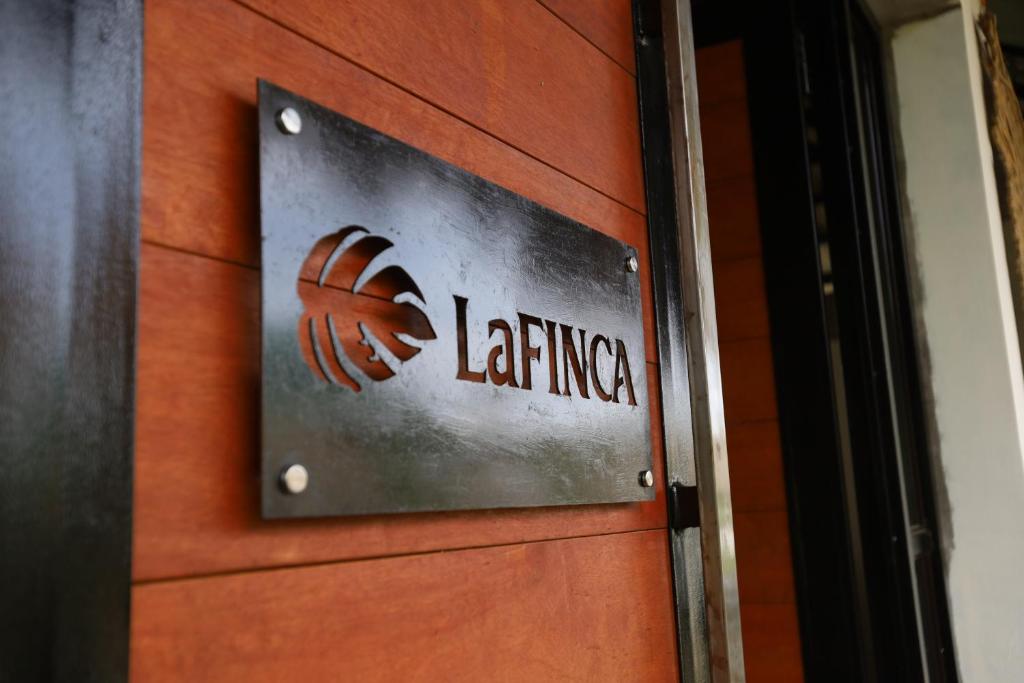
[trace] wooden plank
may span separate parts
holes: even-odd
[[[256,109],[256,78],[263,77],[430,153],[636,247],[641,258],[642,296],[645,320],[654,321],[645,217],[392,85],[232,2],[197,3],[186,0],[155,0],[147,4],[143,194],[143,237],[148,241],[253,266],[259,265],[259,238]],[[655,336],[651,327],[646,340],[649,356],[655,358]],[[224,46],[231,46],[230,58],[225,57]],[[634,172],[640,173],[638,151]]]
[[[696,71],[698,83],[698,100],[701,108],[730,100],[742,100],[745,107],[746,93],[745,69],[742,40],[735,40],[702,48],[696,50]]]
[[[166,681],[393,680],[396,676],[414,680],[678,681],[670,567],[666,532],[652,531],[225,576],[135,586],[132,603],[131,677],[136,683]]]
[[[720,341],[728,341],[756,337],[769,337],[770,333],[768,309],[766,297],[764,276],[760,256],[755,257],[714,262],[713,268],[716,308],[719,336]]]
[[[538,0],[545,6],[631,74],[635,74],[635,51],[633,37],[631,0],[590,0],[584,3],[577,0]]]
[[[734,526],[740,599],[741,604],[746,603],[770,604],[795,602],[794,580],[792,574],[787,512],[783,510],[735,513]]]
[[[781,445],[777,420],[768,420],[759,422],[734,423],[728,427],[727,434],[731,492],[734,512],[773,511],[786,511],[786,497]]]
[[[252,8],[419,97],[641,212],[645,207],[635,82],[631,75],[534,0],[392,0],[384,4],[362,0],[297,0],[285,3],[274,0],[240,0]]]
[[[721,344],[721,358],[725,401],[746,678],[751,683],[804,680],[795,603],[781,446],[779,434],[767,311],[761,261],[761,242],[747,109],[742,44],[736,41],[698,50],[697,71],[706,164],[708,208]]]
[[[793,604],[762,605],[746,604],[741,607],[741,618],[747,683],[798,683],[804,680],[796,610]]]
[[[767,338],[719,342],[725,413],[728,430],[733,424],[777,418],[773,363],[770,344]]]
[[[754,170],[752,146],[746,101],[728,100],[713,104],[701,106],[700,116],[705,168],[705,178],[707,182],[743,176],[752,178]]]
[[[706,183],[708,201],[709,226],[713,261],[759,256],[761,252],[761,235],[754,178],[750,176],[740,176]]]
[[[650,503],[269,522],[260,520],[258,503],[259,345],[259,274],[254,270],[147,244],[143,246],[140,303],[133,570],[136,580],[395,554],[661,527],[665,526],[661,417],[656,366],[647,363],[658,499]]]

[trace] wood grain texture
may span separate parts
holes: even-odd
[[[729,426],[727,434],[731,491],[734,512],[786,511],[786,495],[780,438],[777,421],[772,420],[757,422],[735,423]]]
[[[645,217],[316,45],[233,2],[197,3],[186,0],[155,0],[147,4],[144,104],[143,237],[147,241],[252,266],[259,266],[258,137],[256,126],[256,78],[264,78],[531,199],[543,205],[636,247],[641,261],[641,294],[645,320],[654,321]],[[649,359],[656,359],[656,339],[651,326],[645,340]],[[643,179],[638,156],[631,172]],[[230,59],[225,58],[224,46],[231,46]],[[550,21],[558,21],[541,8]]]
[[[131,677],[137,683],[165,681],[382,681],[387,680],[522,681],[678,681],[670,567],[666,532],[653,531],[282,570],[135,586],[133,593]]]
[[[647,503],[264,522],[259,516],[259,232],[255,80],[262,77],[634,246],[640,255],[647,359],[657,360],[634,81],[630,74],[534,0],[446,2],[209,2],[150,0],[146,14],[143,210],[136,419],[131,674],[134,681],[387,680],[678,680],[677,655],[665,513],[661,417],[656,364],[647,363],[657,500]]]
[[[707,192],[725,404],[739,592],[747,681],[754,682],[802,681],[802,665],[795,599],[782,453],[778,426],[768,313],[762,263],[760,230],[745,89],[742,43],[735,41],[698,50],[697,65],[704,149],[708,175]]]
[[[538,0],[545,6],[631,74],[635,74],[635,52],[632,27],[632,9],[630,0]]]
[[[720,341],[720,355],[723,386],[725,416],[728,430],[732,424],[777,418],[774,376],[770,342],[766,337],[733,341]]]
[[[708,206],[710,241],[713,261],[752,257],[760,257],[761,251],[760,227],[754,178],[750,176],[738,176],[706,183]],[[709,145],[705,139],[705,149]]]
[[[745,101],[727,100],[718,103],[701,106],[700,114],[705,170],[705,177],[707,182],[739,177],[753,177],[754,166],[748,114]],[[715,144],[708,144],[707,140],[713,140]]]
[[[708,174],[708,207],[721,354],[737,571],[746,679],[752,683],[802,682],[803,675],[781,447],[778,428],[768,311],[761,254],[761,236],[745,88],[741,43],[736,41],[697,50],[697,72],[703,144]]]
[[[661,417],[656,365],[646,364],[651,405],[653,457],[659,497],[650,503],[267,522],[260,520],[258,503],[259,427],[259,273],[251,269],[147,244],[143,246],[140,301],[133,572],[137,580],[385,555],[661,527],[665,526]]]
[[[757,337],[768,338],[770,334],[768,311],[762,263],[759,255],[751,258],[723,260],[713,264],[718,329],[720,341],[729,341]]]
[[[636,210],[645,210],[635,79],[535,0],[393,0],[383,3],[360,0],[240,0],[256,10],[389,81]]]
[[[696,72],[698,76],[698,103],[701,108],[721,103],[728,100],[737,100],[737,106],[746,106],[746,93],[745,68],[742,41],[734,40],[699,49],[696,53]]]
[[[734,529],[736,542],[740,600],[741,604],[750,603],[766,604],[785,603],[795,603],[794,582],[792,571],[792,558],[789,540],[788,517],[785,510],[775,511],[742,512],[734,514]]]
[[[795,605],[789,604],[764,605],[747,604],[742,606],[742,632],[746,673],[746,680],[750,683],[797,683],[804,680],[797,618]]]

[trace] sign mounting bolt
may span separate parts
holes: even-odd
[[[637,272],[639,267],[639,263],[636,255],[631,255],[626,259],[625,266],[627,271],[631,273]]]
[[[280,475],[280,483],[282,490],[286,493],[294,495],[299,494],[305,491],[308,485],[309,479],[309,474],[306,468],[299,464],[293,464],[283,469]]]
[[[275,119],[277,126],[282,133],[289,135],[296,135],[300,133],[302,128],[302,122],[301,117],[297,111],[290,107],[285,107],[277,112]]]
[[[653,473],[651,470],[645,470],[640,472],[638,478],[640,486],[645,488],[649,488],[654,486],[655,481]]]

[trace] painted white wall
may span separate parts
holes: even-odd
[[[881,26],[894,26],[912,20],[935,14],[945,9],[959,4],[959,0],[863,0]]]
[[[890,35],[896,127],[901,144],[906,212],[919,330],[923,346],[923,375],[932,395],[933,458],[937,466],[943,534],[941,545],[946,568],[953,636],[961,679],[968,682],[1024,681],[1024,384],[982,90],[982,80],[973,20],[973,3],[894,28]]]

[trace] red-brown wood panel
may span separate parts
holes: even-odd
[[[531,0],[274,2],[151,0],[147,2],[143,161],[143,226],[137,383],[131,674],[135,681],[190,680],[676,680],[678,671],[664,497],[661,416],[634,78],[608,55],[632,39],[627,0],[574,8],[559,14]],[[263,522],[259,513],[259,238],[256,107],[256,78],[265,78],[632,245],[640,254],[657,500],[647,503]]]
[[[742,44],[734,42],[698,50],[697,61],[703,140],[708,177],[707,192],[729,454],[739,592],[747,678],[752,683],[802,680],[802,676],[783,465],[776,406],[770,335],[744,77]]]
[[[246,4],[387,80],[639,211],[645,210],[635,83],[633,77],[535,0],[394,0],[370,3],[363,0],[243,0]]]
[[[233,2],[196,3],[189,0],[155,0],[147,4],[144,101],[143,240],[258,267],[259,243],[256,107],[256,78],[265,78],[507,188],[636,247],[641,261],[641,294],[645,320],[654,320],[645,217],[399,88]],[[649,360],[656,359],[656,337],[650,324],[645,341]],[[642,178],[639,158],[622,168]],[[550,21],[558,20],[541,8]]]
[[[740,41],[732,41],[699,49],[696,53],[696,72],[698,76],[698,102],[702,109],[726,100],[737,100],[746,101],[746,87],[744,75],[743,47]]]
[[[774,419],[756,422],[736,423],[729,426],[727,433],[731,492],[734,512],[786,511],[786,495],[778,424]]]
[[[751,177],[753,173],[753,163],[747,110],[736,105],[736,99],[701,107],[701,127],[703,140],[712,139],[717,140],[716,145],[703,145],[706,180],[710,182],[739,177]]]
[[[713,261],[750,257],[760,257],[761,251],[760,229],[757,208],[756,190],[753,177],[740,176],[720,180],[707,182],[706,186],[712,254]]]
[[[732,341],[721,340],[719,349],[723,382],[724,405],[727,428],[730,424],[777,418],[774,378],[770,342],[765,337]]]
[[[540,0],[540,2],[630,73],[635,73],[635,52],[633,40],[631,0]]]
[[[765,338],[770,335],[767,304],[761,258],[756,256],[750,258],[721,260],[715,262],[713,266],[719,335],[721,339],[729,341],[756,337]]]
[[[763,682],[772,683],[797,683],[803,680],[803,674],[796,608],[792,603],[774,604],[747,604],[742,606],[742,633],[747,680],[753,683]]]
[[[246,568],[274,566],[581,535],[664,527],[661,422],[657,367],[647,363],[652,419],[652,440],[659,499],[650,503],[496,511],[345,518],[329,520],[263,522],[258,510],[259,358],[259,273],[253,269],[146,244],[142,252],[138,365],[134,559],[133,570],[137,579],[212,573]]]
[[[737,564],[744,581],[739,582],[740,603],[791,603],[795,601],[788,527],[788,517],[785,510],[775,511],[739,512],[734,515],[734,528],[737,552]]]
[[[131,677],[137,683],[161,681],[381,681],[385,680],[658,681],[678,680],[675,630],[666,533],[662,530],[328,565],[135,586],[133,591]]]

